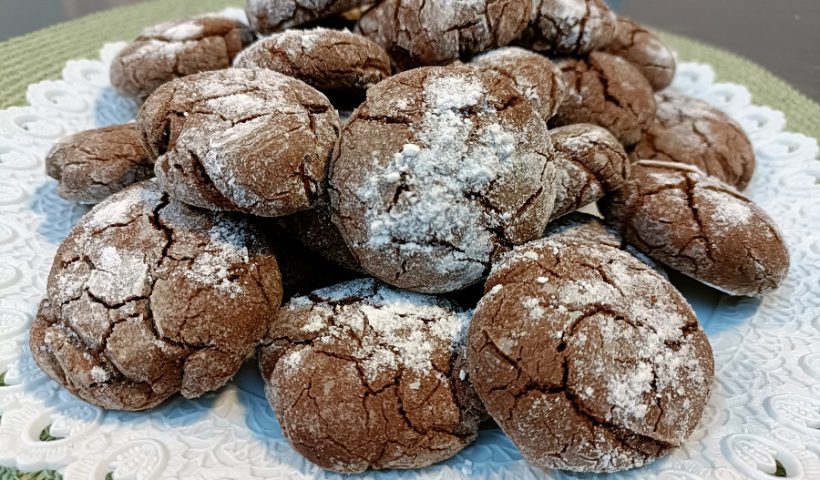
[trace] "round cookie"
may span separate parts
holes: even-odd
[[[517,47],[505,47],[484,53],[472,59],[470,64],[482,69],[494,71],[511,79],[515,85],[535,106],[544,121],[548,120],[554,116],[562,102],[566,91],[562,73],[549,59],[536,53]]]
[[[232,68],[178,79],[162,86],[142,105],[138,120],[143,142],[157,159],[155,170],[159,184],[177,200],[206,209],[237,211],[265,217],[283,216],[312,207],[323,192],[327,166],[340,129],[338,115],[325,96],[303,82],[269,70]]]
[[[687,275],[732,295],[760,296],[776,289],[785,278],[789,267],[789,253],[780,234],[771,218],[760,208],[729,185],[704,174],[697,168],[679,163],[643,160],[632,165],[632,174],[624,187],[600,204],[601,210],[611,222],[619,228],[626,240],[654,259]]]
[[[384,0],[364,13],[357,26],[358,31],[385,48],[401,71],[420,66],[448,64],[462,56],[467,56],[493,48],[505,46],[521,33],[530,19],[532,0],[476,0],[467,2],[446,0]]]
[[[252,29],[263,34],[268,34],[281,31],[325,18],[337,14],[342,13],[373,2],[375,0],[312,0],[308,1],[298,0],[246,0],[246,12]]]
[[[601,198],[604,194],[621,188],[629,175],[629,159],[622,145],[607,129],[590,124],[574,124],[550,130],[549,135],[555,152],[557,175],[556,201],[551,218],[555,219],[581,208]]]
[[[565,59],[558,62],[568,89],[565,99],[555,116],[549,122],[550,127],[554,127],[580,123],[592,123],[608,129],[626,146],[633,145],[641,139],[641,131],[649,127],[655,116],[656,104],[652,88],[644,76],[632,65],[622,58],[602,52],[593,52],[585,59]]]
[[[246,220],[225,214],[201,211],[171,200],[152,180],[134,185],[102,202],[81,219],[60,246],[48,278],[47,296],[30,331],[31,351],[37,364],[51,377],[81,399],[106,409],[139,410],[153,407],[177,392],[190,399],[223,386],[235,373],[264,336],[279,307],[282,294],[280,276],[276,260],[260,233]]]
[[[550,223],[544,233],[544,238],[555,242],[586,243],[601,244],[626,251],[652,269],[661,276],[668,279],[668,275],[663,267],[625,241],[618,230],[598,217],[583,212],[573,212]]]
[[[673,81],[676,69],[676,61],[673,53],[658,37],[641,25],[634,21],[623,17],[618,17],[614,36],[611,42],[606,45],[604,51],[622,57],[638,68],[647,79],[655,91],[659,91],[668,87]]]
[[[226,18],[210,17],[197,18],[164,23],[145,29],[138,38],[119,53],[111,63],[110,78],[112,86],[122,94],[143,98],[150,94],[161,85],[174,79],[201,72],[228,68],[237,54],[254,41],[255,36],[249,28],[240,22]]]
[[[450,458],[475,439],[484,410],[466,378],[463,339],[469,320],[469,313],[440,298],[396,290],[371,279],[362,279],[319,290],[306,297],[296,297],[283,307],[269,334],[270,343],[260,349],[259,360],[261,372],[266,384],[266,393],[286,437],[294,448],[312,462],[326,469],[344,473],[358,473],[368,469],[399,469],[420,468]]]
[[[670,283],[624,251],[598,244],[540,240],[516,248],[496,265],[485,286],[486,294],[477,307],[468,334],[468,374],[485,407],[529,462],[542,468],[603,473],[643,466],[681,446],[697,426],[710,395],[714,372],[712,349],[690,306]]]
[[[616,29],[616,16],[602,0],[532,0],[532,18],[528,26],[515,42],[537,52],[554,55],[583,55],[607,45],[613,37]]]
[[[656,93],[657,117],[644,131],[639,142],[633,148],[632,155],[639,160],[648,159],[672,161],[693,165],[705,172],[741,190],[747,187],[754,173],[756,162],[753,146],[741,127],[724,113],[704,102],[687,96],[670,92]]]
[[[84,131],[59,139],[47,155],[45,161],[47,174],[59,182],[58,195],[64,199],[80,203],[95,204],[130,185],[153,177],[154,161],[144,148],[135,124],[124,124]]]
[[[390,76],[391,72],[390,58],[382,47],[366,38],[350,32],[318,28],[309,30],[290,30],[273,35],[257,42],[242,52],[235,60],[234,66],[241,68],[267,68],[303,81],[321,91],[334,91],[362,93],[373,85]]]
[[[482,279],[496,253],[541,236],[553,207],[555,170],[545,125],[533,107],[506,77],[465,66],[419,68],[396,75],[369,89],[366,102],[356,111],[343,130],[331,166],[329,186],[333,219],[361,266],[372,275],[401,288],[428,293],[441,293],[461,289]]]

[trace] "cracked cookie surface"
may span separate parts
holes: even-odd
[[[145,29],[137,39],[120,52],[112,62],[110,69],[111,84],[122,94],[145,98],[161,85],[176,78],[206,71],[228,68],[237,54],[256,39],[254,33],[244,24],[231,19],[214,17],[198,18],[164,23]]]
[[[567,88],[565,99],[557,113],[548,124],[553,127],[582,123],[591,123],[608,129],[626,146],[636,144],[641,139],[641,131],[649,126],[655,117],[656,104],[653,91],[648,81],[634,66],[622,58],[602,52],[594,52],[584,59],[565,59],[557,62],[562,71]]]
[[[472,59],[469,64],[482,69],[494,71],[511,79],[515,85],[536,107],[543,120],[547,121],[555,115],[564,98],[566,89],[562,73],[555,64],[542,55],[517,47],[504,47],[484,53]]]
[[[45,161],[47,174],[60,182],[57,191],[59,196],[67,200],[88,204],[97,203],[132,184],[154,177],[154,160],[146,151],[142,144],[135,124],[125,124],[84,131],[64,137],[57,141],[47,155]]]
[[[365,12],[357,26],[357,31],[384,47],[401,70],[422,66],[447,64],[464,56],[507,45],[523,31],[530,19],[531,0],[475,0],[467,2],[444,0],[384,0]]]
[[[636,22],[624,17],[618,17],[614,37],[603,49],[609,53],[622,57],[638,68],[647,79],[655,91],[660,91],[671,85],[676,71],[676,62],[673,52],[656,36],[643,26]]]
[[[601,218],[582,212],[573,212],[558,219],[549,224],[544,234],[544,238],[555,241],[566,242],[576,242],[601,244],[626,251],[663,277],[668,279],[668,275],[662,266],[637,249],[626,241],[615,227],[604,222]]]
[[[258,232],[247,221],[230,215],[197,210],[172,200],[151,180],[132,186],[101,203],[81,219],[59,248],[47,282],[47,296],[30,330],[30,345],[35,361],[50,376],[83,400],[107,409],[142,410],[156,405],[177,392],[190,399],[225,385],[264,336],[281,302],[281,281],[276,259]]]
[[[604,194],[621,188],[629,174],[629,160],[623,146],[609,131],[599,126],[588,124],[574,124],[550,130],[549,134],[555,154],[556,164],[556,200],[551,219],[555,219],[581,208],[601,198]]]
[[[329,188],[333,219],[361,266],[375,277],[402,288],[429,293],[441,293],[457,290],[477,282],[486,272],[496,253],[541,236],[553,207],[555,168],[544,122],[507,77],[465,66],[419,68],[393,76],[369,90],[367,101],[358,108],[344,128],[331,165]]]
[[[671,284],[624,251],[600,244],[562,242],[543,239],[521,246],[504,256],[492,272],[485,287],[486,294],[477,307],[468,334],[468,373],[485,407],[530,462],[541,467],[584,472],[610,472],[643,466],[681,446],[697,425],[710,395],[714,368],[711,348],[691,308]]]
[[[195,206],[216,210],[238,211],[264,217],[284,216],[313,206],[324,189],[327,165],[338,136],[339,126],[338,115],[325,96],[305,83],[270,70],[233,68],[189,76],[165,84],[146,100],[139,113],[138,122],[144,143],[157,158],[155,172],[160,185],[176,199]]]
[[[723,112],[705,102],[683,95],[670,92],[656,93],[657,111],[656,117],[643,132],[640,140],[633,148],[631,153],[636,160],[661,160],[678,162],[696,166],[701,170],[741,190],[747,187],[754,173],[756,162],[753,146],[741,127]]]
[[[374,0],[246,0],[246,11],[252,30],[265,34],[269,34],[323,19],[330,16],[348,11],[374,2]]]
[[[267,68],[303,81],[321,91],[351,92],[362,94],[370,87],[391,75],[390,58],[381,46],[362,36],[351,32],[318,28],[309,30],[290,30],[262,39],[243,51],[235,60],[234,66],[241,68]]]
[[[286,436],[296,450],[321,467],[342,473],[357,473],[369,469],[395,469],[420,468],[450,458],[475,439],[483,410],[464,372],[463,341],[470,315],[441,298],[397,290],[372,279],[361,279],[316,291],[307,296],[294,298],[282,308],[268,335],[267,345],[260,348],[259,360],[261,372],[266,383],[266,393]]]
[[[616,16],[602,0],[532,0],[532,17],[527,28],[515,42],[537,52],[556,55],[583,55],[600,48],[609,43],[614,34],[616,25]]]
[[[694,167],[678,163],[643,160],[632,165],[632,174],[624,187],[601,202],[600,206],[609,221],[619,228],[627,241],[654,259],[689,276],[730,294],[736,295],[759,296],[776,289],[785,279],[789,266],[789,253],[773,220],[759,207],[727,184],[705,174]]]

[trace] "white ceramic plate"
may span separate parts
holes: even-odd
[[[113,92],[108,82],[108,64],[123,43],[104,46],[99,61],[79,60],[67,62],[62,80],[41,82],[28,87],[28,106],[0,111],[0,370],[6,385],[0,388],[0,464],[27,470],[58,469],[69,479],[104,479],[110,471],[115,479],[184,478],[311,478],[331,476],[309,463],[289,447],[263,395],[261,382],[254,365],[248,364],[230,385],[197,401],[177,398],[150,412],[134,414],[104,411],[77,400],[38,370],[27,348],[27,327],[44,292],[46,278],[56,247],[85,209],[57,198],[54,181],[44,175],[44,156],[58,137],[85,129],[130,121],[135,115],[136,103]],[[731,298],[674,275],[673,279],[694,306],[715,350],[717,386],[700,426],[685,446],[651,466],[607,478],[708,479],[772,479],[779,463],[789,478],[820,479],[820,200],[820,165],[816,140],[784,131],[784,115],[776,110],[752,105],[750,93],[740,85],[715,83],[713,70],[705,64],[682,63],[672,89],[709,101],[741,123],[753,141],[760,164],[748,194],[776,219],[790,247],[793,267],[781,290],[761,300]],[[445,463],[417,471],[367,473],[361,478],[493,479],[562,478],[575,476],[558,472],[542,472],[528,465],[500,431],[483,431],[476,443]],[[39,441],[40,432],[47,426],[58,440]]]

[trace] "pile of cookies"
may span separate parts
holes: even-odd
[[[139,410],[154,407],[179,392],[188,399],[222,387],[255,351],[271,405],[292,447],[319,466],[338,472],[424,467],[451,457],[475,440],[481,423],[493,419],[535,466],[587,472],[610,472],[644,466],[683,444],[696,428],[710,396],[714,372],[712,349],[689,304],[667,279],[666,266],[732,295],[762,296],[778,287],[788,271],[789,255],[771,218],[739,192],[751,181],[756,161],[749,141],[733,120],[706,104],[665,90],[674,78],[675,57],[650,31],[611,12],[601,0],[343,1],[248,0],[249,24],[208,15],[147,28],[111,65],[111,82],[118,91],[143,101],[136,123],[82,132],[59,141],[47,157],[47,170],[65,199],[97,205],[81,219],[60,247],[30,336],[32,354],[43,370],[77,396],[104,409]],[[576,212],[596,201],[604,218]]]

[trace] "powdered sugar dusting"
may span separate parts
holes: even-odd
[[[438,352],[448,352],[457,346],[462,345],[469,321],[469,313],[455,310],[452,305],[436,297],[397,290],[371,279],[365,279],[348,282],[315,292],[309,297],[295,297],[283,309],[303,309],[309,305],[309,313],[302,330],[322,333],[313,341],[313,345],[332,344],[340,342],[350,345],[351,335],[359,340],[353,354],[360,363],[370,382],[386,372],[395,372],[403,368],[421,375],[438,375],[433,366],[433,356]]]
[[[731,228],[740,227],[746,225],[753,220],[755,214],[749,205],[731,194],[715,190],[702,188],[697,190],[697,195],[707,201],[714,206],[710,216],[717,226],[724,228]]]

